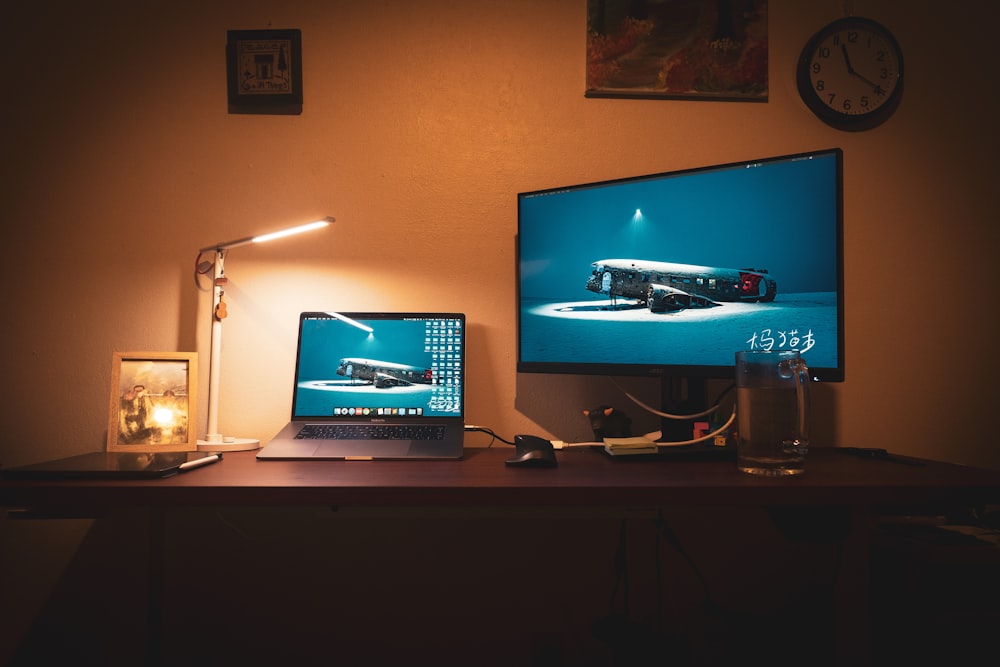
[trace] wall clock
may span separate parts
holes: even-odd
[[[800,55],[797,67],[797,83],[799,94],[809,109],[830,126],[841,130],[858,131],[874,128],[890,118],[899,105],[903,90],[903,53],[894,36],[882,25],[872,20],[860,17],[845,17],[832,22],[820,30],[807,42]]]

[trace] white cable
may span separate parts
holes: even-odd
[[[721,405],[717,404],[704,411],[698,413],[687,415],[675,415],[659,411],[645,404],[623,388],[614,377],[610,377],[611,381],[633,402],[647,411],[658,416],[671,419],[680,420],[691,419],[709,415],[717,411]]]
[[[664,446],[674,446],[696,444],[707,441],[728,429],[735,419],[736,415],[736,409],[734,408],[731,415],[724,425],[712,432],[698,438],[685,441],[658,442],[654,443]]]

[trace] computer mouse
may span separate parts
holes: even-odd
[[[515,455],[505,461],[506,465],[521,467],[554,467],[558,465],[553,445],[550,441],[537,436],[527,435],[516,435],[514,439]]]

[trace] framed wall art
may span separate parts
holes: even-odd
[[[268,30],[232,30],[227,32],[227,49],[228,111],[232,114],[261,114],[294,115],[301,113],[303,104],[301,38],[301,31],[297,29]]]
[[[768,2],[762,0],[587,0],[587,27],[586,97],[672,99],[767,102],[768,97]]]
[[[197,451],[197,352],[115,352],[113,359],[107,445],[108,451],[147,452]]]

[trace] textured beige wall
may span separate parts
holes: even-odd
[[[464,310],[470,321],[469,420],[508,437],[526,431],[574,441],[590,436],[580,409],[609,402],[636,413],[605,378],[516,375],[513,367],[515,192],[834,146],[844,147],[846,163],[847,382],[817,388],[817,439],[821,443],[883,446],[903,453],[1000,468],[991,426],[996,358],[982,354],[995,346],[995,204],[998,102],[990,46],[1000,12],[992,2],[857,0],[853,11],[884,22],[906,51],[906,93],[893,120],[865,134],[831,130],[809,114],[795,92],[794,62],[812,32],[841,14],[844,3],[770,0],[770,100],[767,104],[584,99],[585,5],[581,0],[317,2],[3,2],[6,63],[0,124],[4,360],[0,462],[8,465],[103,448],[113,350],[199,350],[207,369],[208,300],[193,287],[196,248],[328,214],[338,218],[332,231],[231,253],[220,423],[224,433],[268,439],[287,418],[297,312],[309,309]],[[224,61],[226,29],[297,27],[303,32],[305,106],[301,116],[248,116],[227,114]],[[654,401],[655,385],[626,382]]]

